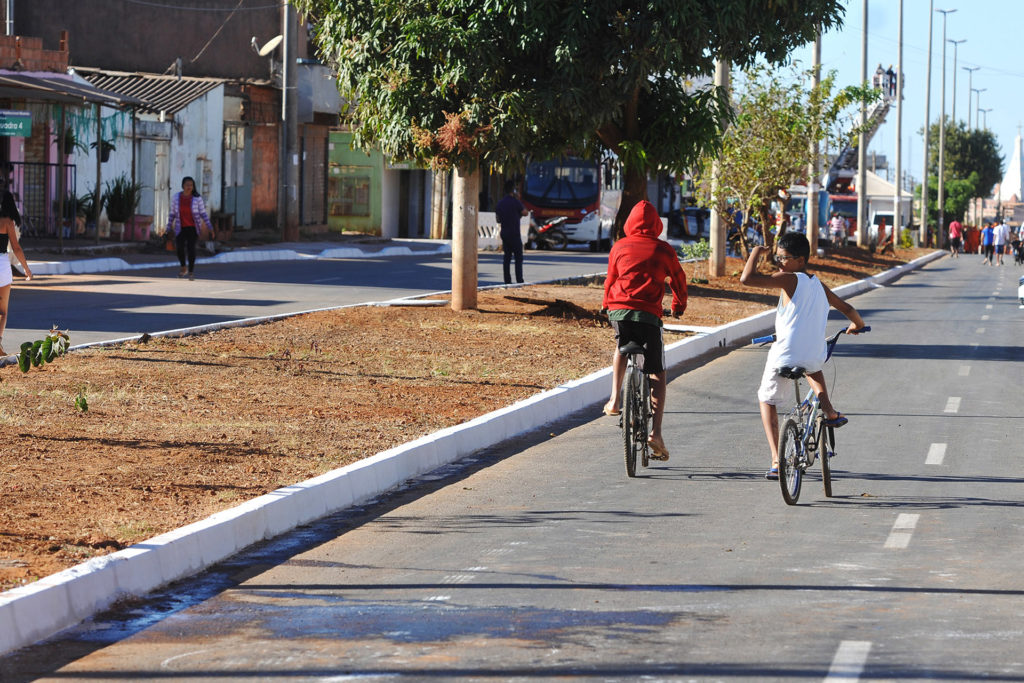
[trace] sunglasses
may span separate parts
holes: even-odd
[[[777,254],[774,256],[774,260],[778,265],[783,265],[789,260],[795,259],[799,257],[787,255],[783,255]]]

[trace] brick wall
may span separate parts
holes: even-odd
[[[67,71],[69,60],[66,39],[63,44],[62,49],[50,50],[43,48],[43,42],[41,38],[26,36],[0,36],[0,69],[7,69],[29,71],[44,71],[62,73]]]

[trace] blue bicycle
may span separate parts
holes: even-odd
[[[800,380],[805,374],[805,369],[798,367],[784,367],[776,369],[780,376],[793,380],[796,404],[784,420],[780,431],[778,448],[779,456],[779,480],[785,502],[790,505],[796,505],[800,494],[803,475],[814,463],[816,459],[820,459],[825,497],[832,497],[830,461],[836,455],[834,428],[825,424],[825,417],[820,407],[819,400],[813,389],[808,388],[801,399],[802,392]],[[847,330],[843,329],[826,340],[826,362],[830,359],[839,338]],[[754,338],[751,343],[764,345],[776,341],[776,335]],[[870,326],[865,326],[857,332],[870,332]]]

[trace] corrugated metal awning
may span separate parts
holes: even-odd
[[[94,103],[117,108],[143,105],[142,101],[134,97],[108,91],[95,86],[74,81],[71,77],[60,74],[44,75],[40,73],[26,74],[7,72],[0,72],[0,98],[27,99],[74,104]]]
[[[98,69],[76,67],[75,72],[98,88],[125,96],[145,101],[145,108],[155,112],[175,113],[206,93],[228,81],[220,78],[180,77],[168,75],[106,71]]]

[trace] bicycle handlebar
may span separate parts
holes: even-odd
[[[765,344],[773,342],[777,339],[776,334],[768,335],[751,339],[751,344]],[[833,347],[837,344],[839,336],[846,333],[846,329],[841,329],[834,335],[826,340],[826,344]],[[865,326],[855,331],[859,333],[872,331],[870,326]]]

